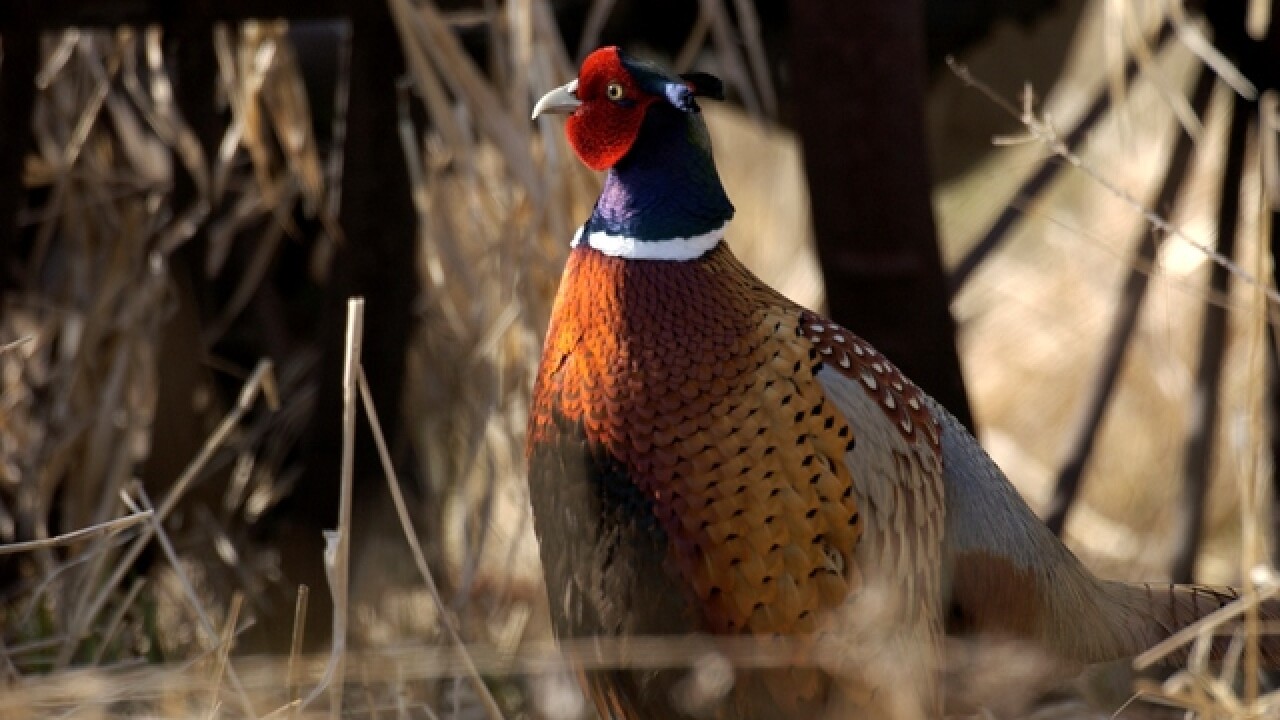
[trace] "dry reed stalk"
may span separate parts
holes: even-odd
[[[1172,111],[1186,133],[1193,138],[1199,138],[1202,130],[1201,120],[1195,115],[1187,98],[1170,83],[1156,62],[1152,49],[1147,39],[1148,32],[1144,25],[1155,26],[1164,20],[1164,13],[1158,12],[1152,17],[1143,18],[1140,9],[1131,4],[1115,0],[1108,0],[1106,8],[1107,31],[1104,35],[1105,52],[1109,61],[1112,98],[1114,107],[1122,107],[1127,92],[1124,68],[1130,56],[1137,61],[1143,78],[1151,82]]]
[[[63,546],[93,539],[99,540],[124,531],[136,525],[150,520],[153,514],[151,511],[142,511],[99,523],[89,527],[61,534],[54,537],[31,541],[4,544],[0,544],[0,555],[15,554]]]
[[[1243,628],[1243,704],[1248,708],[1259,703],[1259,680],[1261,667],[1259,606],[1256,601],[1260,588],[1275,582],[1274,573],[1268,564],[1270,543],[1267,482],[1257,453],[1246,453],[1238,480],[1241,499],[1241,573],[1244,580],[1242,598],[1247,606]],[[1254,440],[1250,446],[1265,447],[1267,435],[1264,404],[1269,396],[1266,366],[1268,309],[1265,297],[1256,292],[1250,294],[1255,306],[1250,318],[1254,333],[1248,349],[1252,387],[1248,431]],[[1271,270],[1271,215],[1265,178],[1265,160],[1261,139],[1255,131],[1255,159],[1259,178],[1256,231],[1254,242],[1254,272],[1260,277],[1266,277]],[[1229,688],[1235,676],[1226,674],[1225,669],[1219,680]],[[1257,123],[1254,130],[1263,131],[1262,123]]]
[[[724,0],[699,0],[700,12],[705,14],[709,22],[710,34],[726,85],[735,89],[739,93],[748,112],[758,117],[765,116],[765,111],[756,88],[753,85],[751,76],[739,45]],[[748,36],[747,41],[754,40]]]
[[[0,345],[0,354],[7,353],[18,349],[30,343],[35,340],[35,337],[31,335],[26,336]]]
[[[96,650],[89,664],[93,666],[100,666],[105,653],[121,627],[126,614],[133,606],[141,591],[147,583],[146,577],[137,577],[118,604],[116,610],[109,619],[103,637]]]
[[[598,46],[600,36],[617,0],[593,0],[588,10],[576,56],[579,60],[583,59]]]
[[[488,81],[468,57],[442,14],[432,2],[422,2],[415,5],[406,0],[391,0],[393,16],[411,35],[402,30],[402,37],[411,37],[413,42],[419,43],[450,91],[465,102],[475,120],[501,152],[510,170],[532,196],[538,197],[541,186],[527,150],[527,123],[518,123],[503,107]]]
[[[309,598],[309,587],[305,585],[299,585],[295,604],[294,621],[287,667],[285,685],[287,692],[290,717],[296,717],[297,713],[301,708],[297,679],[295,673],[299,656],[301,655],[305,629],[305,620]]]
[[[773,86],[771,74],[762,39],[759,20],[754,3],[749,0],[734,0],[734,7],[740,28],[741,36],[751,73],[751,78],[759,94],[764,117],[775,120],[778,116],[777,96]]]
[[[710,29],[710,17],[701,4],[694,24],[680,50],[675,57],[672,65],[677,72],[685,72],[691,69],[698,55],[704,46]]]
[[[220,696],[223,675],[229,669],[229,657],[236,633],[236,623],[238,619],[243,601],[243,595],[237,592],[233,596],[221,638],[217,645],[217,656],[214,675],[211,685],[211,696],[207,720],[214,720],[217,716],[221,705]],[[250,708],[250,715],[256,717]]]
[[[343,404],[339,510],[337,529],[326,532],[325,567],[333,601],[331,649],[324,673],[320,681],[301,703],[302,710],[328,690],[330,717],[336,720],[341,714],[348,637],[349,601],[351,511],[358,395],[357,380],[363,338],[364,316],[364,298],[348,298],[342,379]]]
[[[363,368],[358,368],[359,391],[365,413],[371,427],[385,477],[405,539],[412,553],[414,562],[436,606],[450,642],[458,649],[466,675],[478,696],[483,700],[486,713],[491,720],[502,720],[503,715],[501,711],[470,657],[454,620],[440,595],[437,585],[427,563],[395,471]]]
[[[205,607],[167,533],[164,528],[162,520],[153,516],[151,528],[154,536],[166,556],[190,606],[198,620],[209,648],[219,648],[219,635],[209,613]],[[258,718],[252,702],[233,666],[224,662],[226,673],[239,698],[242,707],[249,717]],[[144,488],[140,485],[135,488],[143,508],[151,510],[152,504]],[[238,615],[240,604],[239,600],[233,600],[232,607]],[[124,496],[127,505],[132,506],[132,500]],[[236,593],[235,598],[241,598],[240,594]],[[222,672],[220,668],[219,678]]]

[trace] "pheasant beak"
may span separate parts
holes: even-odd
[[[532,112],[532,119],[536,119],[541,115],[545,113],[567,114],[572,112],[581,105],[581,101],[576,97],[578,82],[576,78],[567,84],[552,90],[544,95],[536,104]]]

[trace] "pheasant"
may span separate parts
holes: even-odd
[[[681,685],[682,672],[639,667],[581,669],[583,688],[604,718],[809,718],[856,708],[881,717],[930,715],[939,712],[937,678],[945,631],[1020,639],[1068,663],[1091,663],[1133,655],[1237,596],[1229,589],[1131,584],[1098,580],[1042,524],[967,430],[864,340],[768,288],[737,260],[723,239],[734,210],[719,181],[697,97],[722,98],[721,82],[706,73],[676,76],[610,46],[588,55],[577,79],[542,96],[532,114],[567,113],[566,135],[580,161],[607,176],[591,216],[575,235],[557,295],[533,391],[527,439],[528,484],[554,630],[560,639],[675,635],[706,639],[765,638],[838,639],[847,656],[830,662],[739,672],[731,690],[699,707]]]

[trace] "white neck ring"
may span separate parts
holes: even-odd
[[[691,260],[702,256],[722,241],[728,221],[722,225],[706,233],[688,237],[679,237],[659,239],[639,239],[623,235],[616,235],[601,231],[594,231],[585,236],[586,244],[606,255],[628,259],[655,260]],[[577,247],[583,242],[584,236],[581,226],[575,234],[571,247]]]

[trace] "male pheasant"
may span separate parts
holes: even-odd
[[[765,286],[736,259],[722,239],[734,211],[721,185],[695,97],[721,95],[719,80],[704,74],[677,77],[608,46],[587,57],[576,80],[543,96],[532,114],[567,113],[566,135],[582,163],[607,175],[592,215],[576,234],[553,310],[534,389],[528,436],[529,488],[554,628],[560,638],[651,636],[839,638],[855,673],[836,672],[835,664],[739,673],[732,691],[701,708],[680,687],[681,672],[641,668],[583,670],[584,687],[604,718],[762,718],[821,717],[855,708],[880,717],[931,714],[937,711],[936,682],[943,628],[1020,638],[1069,663],[1090,663],[1131,655],[1235,597],[1233,593],[1197,587],[1131,585],[1097,579],[1042,525],[968,431],[863,340]]]

